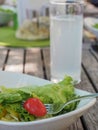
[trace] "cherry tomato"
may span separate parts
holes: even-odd
[[[28,99],[24,102],[23,107],[31,114],[37,117],[45,116],[47,112],[45,107],[43,103],[42,103],[40,99],[36,98],[30,98]]]

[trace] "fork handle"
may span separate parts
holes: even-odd
[[[83,99],[88,99],[98,97],[98,93],[92,93],[94,94],[90,94],[78,97],[77,98],[67,102],[65,104],[63,107],[63,108],[69,104],[73,103],[74,102],[79,101]]]
[[[80,96],[79,99],[91,98],[98,97],[98,93],[92,93],[94,94],[83,95],[85,96]],[[77,97],[76,99],[78,99]]]

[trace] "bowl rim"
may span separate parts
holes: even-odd
[[[10,122],[0,121],[0,125],[14,126],[26,126],[29,125],[27,126],[31,125],[35,125],[40,124],[47,123],[51,122],[50,123],[57,120],[61,120],[61,119],[70,117],[82,112],[85,110],[89,109],[91,106],[95,104],[96,100],[95,98],[93,99],[92,100],[92,101],[83,108],[79,108],[75,110],[65,114],[60,115],[53,117],[43,119],[39,120],[32,121],[28,122]]]
[[[87,101],[85,105],[83,105],[83,107],[78,108],[70,112],[60,115],[56,116],[43,119],[39,120],[32,121],[26,122],[12,122],[0,121],[0,125],[15,126],[25,126],[29,125],[27,126],[31,125],[35,125],[40,124],[47,123],[51,122],[50,123],[54,121],[61,120],[61,119],[70,117],[83,112],[90,108],[91,107],[96,103],[96,98],[92,98],[94,99],[89,99],[88,104]],[[45,84],[50,83],[52,82],[44,79],[43,79],[33,76],[27,75],[29,74],[24,74],[16,72],[2,71],[0,71],[1,74],[8,74],[9,76],[9,74],[13,75],[14,74],[18,76],[19,75],[21,75],[25,77],[26,76],[28,78],[33,78],[37,80],[39,80],[45,82]],[[75,91],[76,93],[80,91],[82,93],[90,94],[91,93],[80,89],[75,88]]]

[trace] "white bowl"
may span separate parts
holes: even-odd
[[[94,28],[93,25],[97,23],[98,25],[98,18],[88,17],[87,16],[84,20],[84,26],[92,33],[98,38],[98,29]]]
[[[80,102],[77,109],[73,111],[66,114],[61,115],[54,117],[40,120],[28,122],[10,122],[0,121],[0,130],[63,130],[74,122],[82,115],[91,107],[95,104],[96,100],[95,98],[91,99],[88,99],[81,101]],[[51,82],[46,80],[31,76],[23,74],[16,73],[10,72],[0,71],[0,85],[5,85],[7,87],[17,87],[25,85],[33,85],[31,84],[38,85],[42,85],[51,83]],[[75,93],[78,95],[82,95],[89,94],[88,92],[77,89],[75,89]]]

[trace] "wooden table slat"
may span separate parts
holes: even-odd
[[[4,70],[3,69],[5,65],[5,61],[7,57],[8,50],[6,49],[0,49],[0,70]]]
[[[24,54],[24,49],[10,49],[9,54],[9,55],[5,68],[6,71],[21,72],[22,74],[23,70],[23,66]]]
[[[30,49],[27,49],[26,51],[25,66],[25,73],[28,74],[36,76],[43,78],[44,78],[43,67],[43,65],[41,57],[41,49],[37,48],[36,49],[34,48]]]
[[[80,119],[78,119],[75,123],[68,127],[66,130],[84,130]]]
[[[90,48],[91,53],[94,55],[98,62],[98,46],[95,45],[96,50],[92,50],[94,49]]]
[[[89,50],[83,50],[83,54],[82,58],[83,64],[87,72],[93,83],[97,90],[98,92],[98,63],[96,59],[94,57],[90,52]]]
[[[95,128],[94,124],[95,126],[95,124],[89,122],[95,121],[93,120],[98,121],[98,117],[94,116],[96,115],[97,112],[98,114],[98,109],[96,108],[98,105],[98,100],[97,102],[93,107],[88,110],[86,114],[83,115],[84,119],[84,121],[88,129],[86,130],[98,130],[96,129]],[[91,83],[90,83],[88,78],[83,69],[82,70],[82,75],[81,73],[82,77],[82,80],[80,84],[76,86],[78,87],[77,88],[88,91],[89,92],[95,93],[95,91]],[[96,124],[96,126],[97,128],[98,126],[98,124]]]
[[[43,51],[44,63],[46,71],[47,79],[51,80],[50,79],[50,49],[48,48],[44,48]]]

